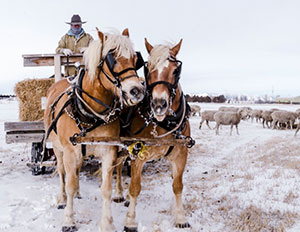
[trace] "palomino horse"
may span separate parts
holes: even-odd
[[[175,58],[181,47],[182,39],[176,46],[166,45],[151,46],[145,38],[145,43],[149,56],[147,66],[145,66],[145,74],[147,90],[145,98],[137,107],[135,115],[130,123],[129,136],[148,138],[157,138],[172,139],[177,138],[186,139],[193,144],[193,140],[190,137],[190,125],[188,120],[190,109],[186,101],[179,82],[181,67],[181,62]],[[129,191],[130,202],[125,223],[124,231],[137,231],[137,224],[135,220],[137,198],[141,190],[141,174],[143,166],[147,160],[155,160],[165,156],[171,163],[173,183],[173,191],[175,195],[175,226],[179,228],[186,228],[191,226],[185,217],[182,200],[182,191],[183,187],[182,178],[187,159],[188,151],[187,146],[180,146],[175,144],[174,146],[153,146],[145,147],[146,151],[141,158],[137,157],[131,161],[131,181]],[[122,187],[120,183],[121,175],[121,168],[117,166],[117,179],[116,192],[122,196]]]
[[[139,54],[134,52],[132,43],[129,37],[128,29],[125,29],[121,35],[113,33],[111,34],[104,34],[97,29],[99,40],[93,41],[84,54],[84,60],[87,69],[85,73],[81,71],[76,80],[70,80],[64,79],[54,84],[49,90],[47,98],[47,106],[44,120],[45,126],[48,130],[47,134],[52,142],[54,151],[57,158],[57,168],[60,178],[60,191],[59,208],[64,208],[64,217],[62,231],[77,231],[74,221],[73,214],[73,198],[79,194],[79,173],[83,160],[83,154],[92,154],[102,158],[102,184],[101,188],[102,202],[102,210],[100,224],[100,231],[105,232],[110,232],[114,230],[111,208],[111,199],[112,189],[111,184],[113,167],[117,154],[117,147],[113,146],[93,145],[86,146],[78,145],[71,145],[70,138],[77,135],[84,136],[95,136],[118,137],[120,132],[120,128],[118,116],[124,105],[131,106],[136,104],[143,99],[145,88],[141,83],[136,71],[139,62]]]

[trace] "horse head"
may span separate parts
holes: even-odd
[[[171,109],[172,103],[176,95],[180,95],[180,88],[178,88],[179,81],[181,70],[181,61],[177,60],[176,57],[181,47],[182,39],[175,46],[169,45],[157,45],[153,47],[145,37],[145,43],[149,56],[147,66],[145,66],[145,73],[147,88],[149,92],[151,101],[150,106],[155,118],[159,121],[163,121],[166,116]]]
[[[104,34],[97,28],[99,40],[93,41],[84,54],[85,64],[88,70],[90,79],[91,81],[98,79],[105,89],[111,92],[120,99],[121,103],[128,106],[134,105],[141,101],[144,97],[145,88],[141,82],[137,74],[137,70],[143,65],[143,61],[141,55],[137,52],[134,51],[132,42],[129,38],[129,33],[127,28],[120,34]]]

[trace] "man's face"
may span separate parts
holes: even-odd
[[[73,27],[77,29],[81,28],[81,24],[72,24],[72,28]]]

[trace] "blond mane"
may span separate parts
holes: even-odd
[[[165,65],[166,60],[169,58],[170,54],[170,49],[172,48],[171,44],[167,44],[167,45],[155,45],[151,51],[149,58],[148,63],[149,72],[156,70]]]
[[[84,54],[84,63],[87,69],[88,69],[88,73],[89,77],[92,81],[96,75],[97,69],[97,67],[101,60],[103,60],[110,50],[114,50],[114,54],[116,59],[121,56],[122,56],[129,59],[129,58],[133,56],[134,52],[133,45],[129,37],[121,35],[121,34],[112,33],[110,34],[105,34],[104,39],[104,45],[102,49],[102,44],[100,40],[95,40],[91,42],[89,46],[86,50]],[[102,50],[102,55],[101,53]]]

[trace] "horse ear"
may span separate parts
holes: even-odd
[[[172,49],[171,47],[171,51],[172,55],[176,56],[178,53],[180,49],[181,45],[183,39],[181,39],[177,45],[175,45]]]
[[[153,48],[153,46],[148,42],[146,38],[145,39],[145,45],[148,52],[150,55],[150,53]]]
[[[122,35],[125,36],[129,37],[129,33],[128,28],[127,28],[123,30]]]
[[[102,43],[103,43],[104,39],[104,35],[98,28],[97,26],[96,28],[98,35],[98,36]]]

